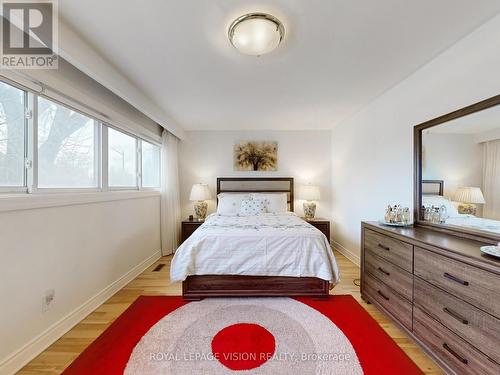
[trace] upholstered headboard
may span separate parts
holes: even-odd
[[[287,200],[289,207],[289,211],[294,212],[294,179],[291,177],[221,177],[217,179],[217,194],[225,192],[234,193],[240,192],[277,193],[287,193]]]
[[[423,180],[422,183],[422,195],[438,195],[443,196],[444,194],[444,180]]]

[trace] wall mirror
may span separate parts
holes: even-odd
[[[415,134],[415,220],[418,225],[432,226],[437,229],[460,233],[465,236],[495,243],[500,242],[500,95],[416,126]]]

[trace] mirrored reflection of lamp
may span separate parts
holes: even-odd
[[[458,207],[458,212],[462,214],[469,214],[475,216],[477,212],[477,208],[476,204],[484,204],[485,200],[481,190],[479,187],[460,187],[454,194],[453,200],[461,203]]]
[[[306,219],[312,219],[315,217],[316,205],[315,201],[318,201],[320,198],[320,191],[318,186],[311,185],[307,185],[303,187],[302,195],[302,199],[307,201],[303,203],[304,215]]]
[[[195,214],[198,220],[202,221],[206,218],[208,204],[204,201],[211,199],[210,191],[207,184],[198,183],[193,185],[191,191],[189,200],[196,201],[194,205]]]

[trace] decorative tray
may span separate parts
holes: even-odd
[[[380,223],[380,224],[389,226],[398,227],[408,227],[413,225],[413,223],[395,222],[386,222],[382,220],[378,222]]]
[[[483,253],[497,257],[499,257],[500,259],[500,246],[482,246],[480,249]]]

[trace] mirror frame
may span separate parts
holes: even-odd
[[[420,208],[422,204],[422,135],[424,130],[474,113],[500,105],[500,95],[495,96],[479,102],[417,125],[414,128],[414,221],[415,225],[453,234],[462,237],[473,239],[495,245],[500,242],[500,235],[494,233],[455,226],[448,226],[426,222],[421,218]]]

